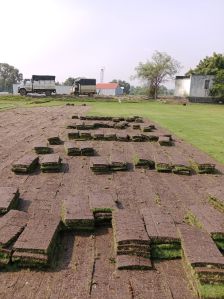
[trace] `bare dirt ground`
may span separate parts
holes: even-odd
[[[71,121],[71,116],[75,113],[86,113],[89,108],[80,106],[66,107],[24,109],[9,110],[0,113],[0,172],[1,186],[19,186],[21,196],[20,210],[27,211],[31,216],[47,212],[59,218],[62,199],[67,195],[83,194],[87,196],[90,192],[104,190],[108,190],[117,196],[121,208],[139,210],[143,207],[159,205],[167,209],[177,223],[182,223],[188,206],[195,202],[201,202],[205,200],[206,188],[223,184],[223,178],[222,174],[212,175],[201,175],[183,176],[172,174],[159,173],[153,170],[133,169],[129,171],[103,175],[94,175],[89,168],[89,157],[69,157],[65,154],[63,145],[53,145],[54,152],[60,154],[65,164],[64,172],[58,173],[42,173],[38,171],[31,175],[16,175],[11,172],[11,164],[26,153],[31,153],[34,144],[46,141],[48,137],[59,134],[63,141],[68,140],[66,126]],[[154,262],[155,269],[150,271],[116,271],[114,259],[113,233],[111,227],[101,227],[96,229],[94,234],[87,233],[79,234],[71,232],[63,232],[56,265],[52,270],[40,271],[25,269],[1,269],[0,274],[0,298],[37,299],[86,299],[90,298],[119,299],[190,299],[197,298],[191,289],[184,271],[181,260]],[[196,149],[180,140],[176,140],[176,145],[165,149],[147,142],[143,143],[107,141],[94,141],[93,143],[98,155],[109,157],[111,151],[117,150],[122,152],[127,160],[131,163],[135,150],[152,153],[163,150],[172,160],[172,155],[177,155],[189,160],[189,157],[198,157],[208,160],[213,160]],[[219,172],[224,172],[224,166],[218,165]],[[160,128],[157,133],[165,132]],[[131,128],[125,132],[134,132]]]

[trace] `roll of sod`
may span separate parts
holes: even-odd
[[[35,155],[29,154],[27,154],[21,158],[16,162],[13,163],[12,167],[12,171],[19,174],[19,173],[24,174],[30,173],[34,171],[35,171],[39,164],[39,157]]]

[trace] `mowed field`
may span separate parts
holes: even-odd
[[[224,121],[224,105],[198,104],[190,104],[186,106],[179,104],[172,104],[157,102],[123,103],[113,102],[94,102],[89,99],[83,99],[79,102],[76,100],[66,98],[62,99],[32,98],[25,100],[21,97],[9,97],[5,96],[0,98],[0,111],[2,110],[23,107],[53,106],[64,105],[67,103],[74,103],[76,106],[86,102],[91,108],[87,114],[92,115],[130,116],[137,114],[154,121],[158,123],[189,143],[207,153],[218,161],[224,163],[224,137],[223,133]]]

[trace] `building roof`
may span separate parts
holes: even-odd
[[[116,89],[118,87],[118,83],[97,83],[96,85],[96,89]]]

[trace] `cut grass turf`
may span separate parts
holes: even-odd
[[[224,163],[224,143],[223,134],[224,120],[223,116],[224,110],[224,105],[198,104],[190,104],[185,106],[177,104],[167,104],[151,101],[147,102],[147,101],[136,103],[125,103],[96,101],[83,98],[82,102],[73,99],[65,98],[49,98],[50,100],[43,103],[43,99],[40,100],[27,97],[13,96],[1,96],[0,99],[0,111],[7,109],[19,107],[57,106],[64,105],[67,103],[74,103],[76,106],[87,101],[91,109],[88,114],[90,115],[113,116],[133,116],[137,114],[140,116],[147,118],[158,123],[172,132],[210,155],[220,162]]]

